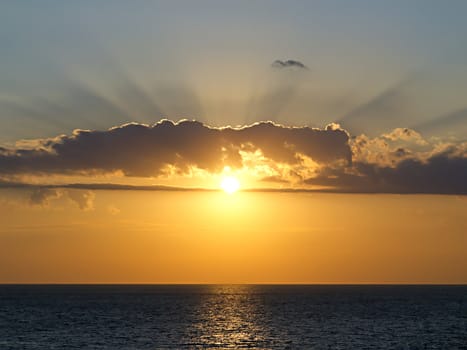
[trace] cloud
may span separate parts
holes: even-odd
[[[424,143],[422,148],[418,151],[404,147],[394,146],[386,141],[400,141],[400,139],[391,139],[387,134],[371,140],[363,135],[354,139],[352,143],[354,159],[351,167],[342,168],[330,167],[322,169],[318,176],[305,180],[305,183],[321,186],[327,186],[341,192],[374,193],[419,193],[442,194],[467,194],[467,143],[429,145]],[[409,140],[404,140],[411,142],[415,139],[420,145],[418,133],[410,136]],[[401,129],[397,129],[389,135],[401,135]],[[403,138],[411,133],[402,132]]]
[[[199,187],[185,187],[161,185],[134,185],[114,183],[75,183],[53,184],[35,184],[23,182],[5,181],[0,180],[0,189],[30,189],[34,192],[38,190],[45,189],[58,190],[61,196],[64,192],[61,190],[69,189],[73,190],[106,191],[155,191],[178,192],[210,192],[217,191],[212,189]]]
[[[331,192],[467,194],[467,142],[442,142],[436,139],[425,139],[420,133],[408,128],[398,128],[373,138],[363,134],[352,137],[336,123],[330,124],[323,129],[304,127],[289,127],[269,122],[263,122],[241,127],[211,127],[196,121],[185,120],[176,123],[168,120],[163,120],[151,126],[133,123],[126,124],[103,131],[77,130],[71,135],[18,143],[12,148],[0,148],[0,188],[28,188],[32,190],[30,204],[45,205],[51,200],[65,195],[83,210],[92,210],[95,190],[202,191],[208,189],[158,185],[144,186],[108,183],[91,183],[97,177],[118,174],[129,177],[158,177],[170,180],[171,176],[192,178],[200,169],[204,175],[220,174],[226,166],[245,173],[260,183],[282,188],[268,189],[260,188],[255,191],[320,191]],[[36,175],[58,176],[65,175],[88,177],[90,183],[40,184],[41,178],[35,178],[35,184],[20,181]]]
[[[317,175],[304,180],[301,187],[288,187],[290,180],[289,176],[272,176],[261,179],[266,183],[273,183],[280,184],[281,188],[255,188],[245,190],[251,192],[321,192],[344,193],[357,193],[444,194],[467,195],[467,144],[460,145],[446,145],[436,152],[432,153],[425,158],[406,150],[397,149],[389,153],[403,152],[404,156],[395,164],[389,165],[384,162],[355,161],[351,166],[343,167],[322,167]],[[94,191],[104,190],[147,191],[215,191],[209,189],[184,187],[127,185],[107,183],[85,184],[39,185],[2,182],[0,188],[32,188],[30,203],[36,205],[47,206],[50,200],[56,199],[66,195],[83,210],[93,210]],[[109,208],[109,213],[114,214],[119,212]]]
[[[0,155],[0,176],[40,174],[94,175],[120,172],[127,176],[155,176],[168,175],[172,173],[187,174],[195,167],[212,173],[221,172],[225,165],[235,168],[243,167],[243,154],[259,152],[271,161],[289,164],[299,164],[302,156],[308,157],[319,163],[326,163],[338,161],[351,162],[351,156],[348,133],[339,128],[316,129],[307,127],[288,127],[269,122],[263,122],[239,128],[213,128],[196,121],[183,120],[177,123],[167,120],[163,120],[151,126],[135,123],[125,124],[105,131],[75,130],[71,136],[64,135],[49,139],[38,140],[29,147],[1,150]]]
[[[364,163],[358,163],[354,164],[355,173],[347,173],[339,171],[324,173],[320,176],[316,178],[307,180],[307,183],[324,186],[330,186],[339,189],[343,192],[372,193],[415,193],[438,194],[467,194],[467,158],[445,155],[436,155],[424,162],[417,159],[405,159],[394,167],[384,166],[380,166],[376,164]]]
[[[423,138],[420,133],[419,133],[414,130],[407,128],[397,128],[388,133],[383,134],[382,137],[391,141],[406,141],[413,142],[420,145],[427,145],[427,143]]]
[[[50,200],[57,199],[61,197],[62,193],[59,189],[51,188],[47,188],[43,187],[45,188],[40,188],[34,189],[29,198],[29,203],[32,205],[43,206],[47,206],[50,204]]]
[[[111,215],[117,215],[122,211],[119,208],[114,205],[109,205],[107,208],[107,212]]]
[[[307,69],[309,68],[299,61],[295,60],[288,60],[284,61],[280,60],[276,60],[270,65],[275,69],[284,69],[291,68],[309,70]]]
[[[94,208],[95,193],[89,190],[71,189],[74,187],[65,185],[60,187],[58,186],[54,186],[30,185],[17,183],[19,184],[11,184],[13,188],[32,188],[32,191],[29,197],[29,205],[45,207],[49,206],[51,201],[64,197],[66,197],[79,207],[82,210],[87,211],[95,209]],[[2,183],[0,187],[9,187],[7,183]],[[72,188],[66,190],[66,187]]]
[[[80,209],[86,211],[93,210],[94,208],[94,200],[95,196],[94,192],[90,191],[68,190],[67,193],[70,200],[77,204]]]

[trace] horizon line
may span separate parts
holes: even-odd
[[[0,181],[0,189],[71,189],[101,191],[133,191],[190,192],[223,192],[222,188],[196,187],[191,187],[164,185],[154,184],[156,185],[137,185],[113,183],[76,183],[54,184],[36,184],[32,183]],[[341,194],[381,194],[404,195],[438,195],[461,196],[466,196],[467,193],[449,193],[425,191],[398,191],[394,190],[362,189],[330,188],[283,187],[254,187],[239,189],[237,193],[318,193]]]

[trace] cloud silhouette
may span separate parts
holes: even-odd
[[[275,60],[271,65],[273,68],[278,69],[295,68],[307,70],[309,68],[299,61],[295,60],[288,60],[284,61],[280,60]]]
[[[263,122],[239,128],[213,128],[196,121],[183,120],[177,123],[167,120],[163,120],[151,126],[134,123],[126,124],[103,131],[75,130],[71,136],[64,135],[49,139],[38,140],[34,143],[29,143],[30,147],[0,150],[0,176],[27,174],[66,174],[73,175],[102,174],[120,172],[127,176],[158,176],[172,173],[187,174],[195,167],[212,173],[219,172],[226,166],[237,168],[243,165],[243,154],[259,152],[271,161],[289,164],[299,164],[303,155],[318,163],[328,163],[338,161],[351,162],[351,151],[348,142],[349,136],[344,130],[334,127],[323,129],[317,129],[306,127],[287,127],[270,122]]]
[[[322,186],[329,186],[335,190],[343,192],[374,193],[420,193],[443,194],[467,194],[467,143],[436,144],[430,145],[418,133],[406,128],[398,128],[392,132],[373,139],[362,135],[352,140],[353,159],[352,166],[343,168],[332,167],[322,168],[318,176],[306,179],[304,183]]]
[[[419,133],[409,128],[397,128],[392,131],[373,138],[363,135],[352,137],[337,124],[332,123],[323,129],[304,127],[289,127],[269,122],[263,122],[241,127],[211,127],[199,122],[186,120],[176,122],[163,120],[153,125],[130,123],[102,131],[75,130],[72,135],[63,135],[53,138],[18,142],[15,148],[0,148],[0,188],[30,188],[32,192],[30,200],[31,204],[46,205],[52,199],[65,195],[83,210],[93,209],[94,193],[88,191],[109,189],[120,190],[188,191],[207,189],[160,186],[137,186],[117,184],[85,183],[46,185],[25,183],[17,180],[37,175],[59,175],[87,176],[90,180],[96,176],[119,173],[125,176],[152,177],[191,176],[196,168],[211,174],[221,173],[225,167],[251,170],[251,174],[264,183],[279,184],[284,188],[275,190],[315,190],[335,192],[467,194],[467,142],[449,143],[437,141],[431,143]]]
[[[354,173],[348,173],[338,170],[325,172],[316,178],[306,180],[306,183],[323,186],[331,186],[339,192],[372,193],[414,193],[437,194],[467,194],[467,158],[448,154],[438,154],[425,161],[411,158],[403,160],[394,167],[358,162],[353,165]]]

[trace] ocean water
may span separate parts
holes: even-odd
[[[0,349],[232,349],[467,349],[467,286],[315,286],[203,285],[75,286],[21,286],[0,286]]]

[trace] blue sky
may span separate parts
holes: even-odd
[[[183,118],[197,119],[212,125],[243,124],[261,120],[272,120],[291,125],[322,126],[336,120],[353,133],[379,134],[397,127],[424,127],[431,136],[465,136],[467,77],[467,26],[465,19],[466,1],[235,1],[81,1],[73,2],[51,1],[11,1],[0,4],[0,142],[70,133],[75,128],[103,129],[129,121],[152,123],[164,117],[176,120]],[[309,71],[273,71],[270,64],[277,59],[295,59],[309,66]]]

